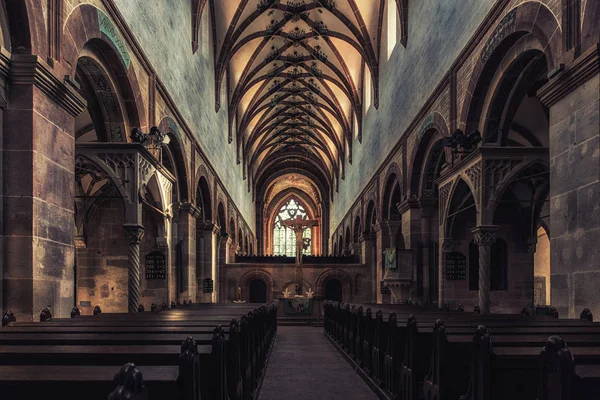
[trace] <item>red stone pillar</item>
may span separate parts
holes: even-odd
[[[7,108],[4,112],[3,157],[4,215],[3,255],[4,261],[4,308],[14,312],[19,321],[36,319],[41,309],[51,305],[53,315],[57,317],[68,317],[74,304],[74,247],[73,243],[74,221],[74,162],[75,156],[74,119],[86,105],[85,101],[39,57],[30,55],[12,55],[9,80],[10,88]]]
[[[198,283],[197,290],[197,297],[199,302],[208,303],[212,302],[212,295],[203,293],[203,281],[206,277],[214,280],[213,271],[213,243],[215,235],[215,226],[213,223],[199,224],[196,230],[196,275]]]
[[[233,243],[233,241],[229,236],[219,237],[218,253],[217,262],[217,274],[215,280],[215,287],[217,288],[217,292],[215,298],[216,302],[223,303],[227,303],[227,291],[226,285],[227,283],[226,266],[229,259],[230,249]]]
[[[384,250],[388,247],[390,242],[389,235],[389,227],[386,221],[377,221],[374,225],[374,229],[376,237],[375,253],[376,252],[375,258],[376,262],[373,269],[373,275],[376,293],[376,301],[381,304],[383,301],[383,296],[381,290],[381,284],[384,274]]]
[[[177,241],[181,241],[182,245],[182,262],[183,272],[187,277],[187,286],[179,289],[179,293],[177,293],[177,298],[180,299],[197,301],[196,296],[196,288],[197,284],[196,279],[196,248],[197,244],[196,237],[196,223],[197,219],[201,214],[199,209],[191,203],[182,203],[179,207],[179,212],[177,228]]]
[[[376,262],[374,259],[375,254],[374,253],[375,249],[373,235],[366,232],[360,236],[359,240],[361,248],[361,263],[366,265],[367,271],[375,271]],[[372,272],[367,278],[370,283],[367,287],[367,291],[365,294],[365,298],[369,301],[375,302],[377,300],[376,296],[377,296],[378,283],[376,281],[376,276],[375,278]]]
[[[434,211],[433,207],[425,203],[421,203],[421,227],[420,231],[421,239],[422,275],[422,286],[423,290],[422,297],[423,301],[427,303],[431,302],[430,274],[433,270],[433,260],[430,259],[431,233],[430,234],[431,217]]]

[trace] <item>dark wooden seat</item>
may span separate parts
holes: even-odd
[[[105,400],[110,392],[115,388],[114,377],[120,368],[113,366],[64,366],[52,368],[38,365],[24,365],[22,366],[0,366],[0,383],[2,398],[9,399],[32,399],[53,398],[65,400]],[[179,369],[175,366],[138,366],[139,370],[143,375],[143,380],[147,390],[148,400],[156,400],[172,398],[181,398],[181,390],[178,384]]]
[[[573,356],[575,369],[580,366],[586,374],[584,378],[576,373],[569,377],[569,385],[574,381],[572,393],[595,387],[597,383],[596,366],[600,364],[600,324],[584,320],[560,320],[551,315],[508,315],[504,314],[483,316],[475,313],[409,306],[346,305],[334,302],[325,302],[325,332],[352,356],[350,338],[355,340],[353,348],[357,348],[356,341],[362,341],[362,356],[352,355],[355,361],[381,390],[391,398],[418,399],[424,396],[428,399],[455,398],[462,396],[466,399],[536,398],[538,392],[547,394],[552,388],[543,377],[549,375],[541,369],[544,357],[540,352],[551,336],[559,334]],[[479,355],[487,353],[478,349],[476,331],[481,324],[493,344],[486,359]],[[488,366],[482,374],[473,374],[482,363]],[[512,384],[496,389],[500,382],[515,382]],[[486,393],[493,393],[492,398],[481,395],[483,385]],[[493,377],[493,380],[479,379],[480,375]]]
[[[254,307],[189,307],[189,309],[137,314],[107,314],[69,319],[51,319],[43,323],[25,323],[13,322],[0,331],[0,366],[41,367],[59,370],[65,367],[112,367],[114,373],[120,365],[131,362],[148,367],[177,367],[179,389],[183,394],[182,398],[242,399],[251,397],[264,367],[268,349],[272,342],[276,331],[276,304]],[[6,385],[0,380],[0,391]]]

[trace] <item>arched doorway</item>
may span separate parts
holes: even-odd
[[[342,301],[342,284],[338,279],[332,278],[326,282],[325,289],[325,299],[335,301]]]
[[[250,303],[267,303],[267,286],[262,279],[254,279],[250,282],[249,289],[249,299]]]

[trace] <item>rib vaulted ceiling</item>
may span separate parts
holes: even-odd
[[[343,176],[344,157],[351,159],[353,131],[360,140],[362,121],[362,84],[365,67],[369,70],[373,80],[373,102],[377,107],[378,91],[378,58],[384,0],[208,0],[213,23],[216,87],[216,109],[220,108],[221,90],[227,90],[229,106],[229,138],[238,148],[238,161],[244,164],[245,177],[249,178],[249,185],[268,181],[269,177],[284,169],[294,169],[327,183],[325,196],[330,196]]]

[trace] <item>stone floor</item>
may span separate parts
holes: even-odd
[[[260,394],[259,400],[288,399],[342,399],[346,400],[363,399],[373,399],[377,398],[370,389],[344,359],[323,334],[323,328],[291,326],[280,326],[278,330],[278,335],[270,359]]]

